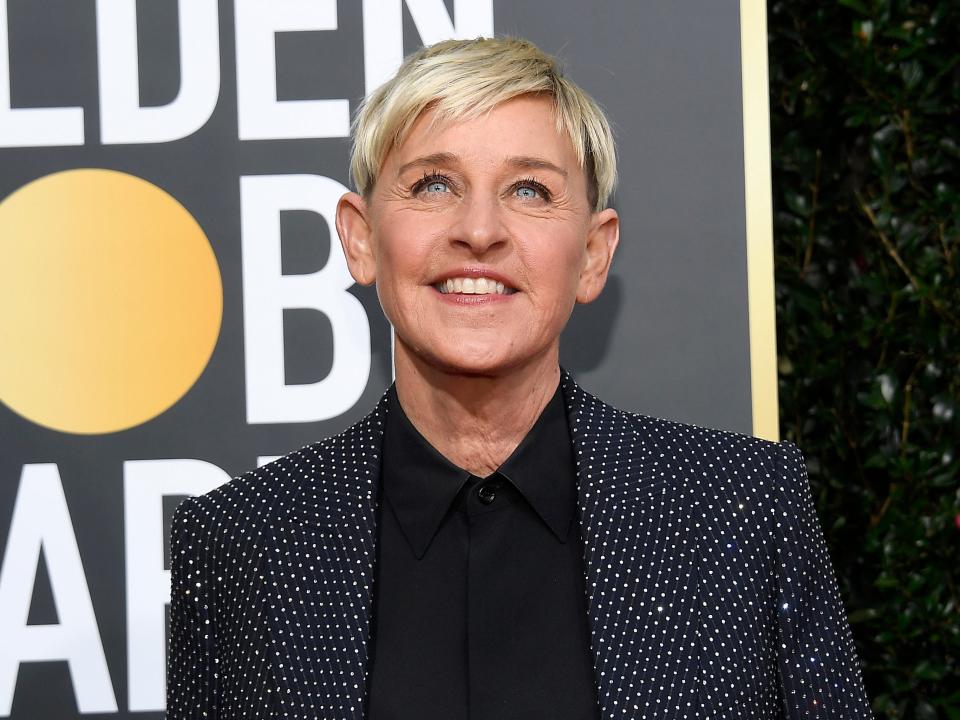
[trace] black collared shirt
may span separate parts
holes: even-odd
[[[576,519],[576,478],[564,402],[559,388],[530,432],[496,473],[482,480],[451,464],[418,433],[404,413],[392,388],[383,444],[382,485],[368,719],[373,720],[537,720],[594,720],[599,717],[587,622],[581,537]]]

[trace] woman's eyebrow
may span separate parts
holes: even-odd
[[[567,171],[555,164],[545,159],[531,156],[514,156],[506,159],[507,164],[517,169],[530,170],[548,170],[556,173],[565,178],[567,177]]]
[[[459,164],[459,157],[453,153],[445,152],[439,152],[417,158],[404,164],[398,169],[397,174],[399,176],[411,169],[419,167],[424,167],[451,166]]]

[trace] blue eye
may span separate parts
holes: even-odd
[[[512,191],[515,197],[525,202],[531,202],[542,203],[551,201],[552,195],[550,191],[540,182],[532,177],[520,179],[512,185]]]
[[[424,190],[429,193],[442,193],[449,192],[449,188],[446,182],[439,180],[431,180],[424,186]]]

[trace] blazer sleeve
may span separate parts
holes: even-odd
[[[872,718],[851,633],[840,598],[838,588],[821,527],[817,519],[803,456],[793,443],[781,442],[776,447],[780,469],[777,478],[775,532],[777,545],[776,574],[779,653],[778,660],[782,702],[787,719],[829,718],[835,720]]]
[[[170,631],[167,666],[166,719],[171,720],[202,719],[209,720],[218,717],[216,699],[216,651],[210,580],[214,574],[208,556],[208,538],[199,521],[195,499],[188,499],[179,506],[172,520],[170,558],[171,572]]]

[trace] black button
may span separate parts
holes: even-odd
[[[494,483],[485,483],[478,488],[478,497],[481,502],[488,505],[495,501],[497,485]]]

